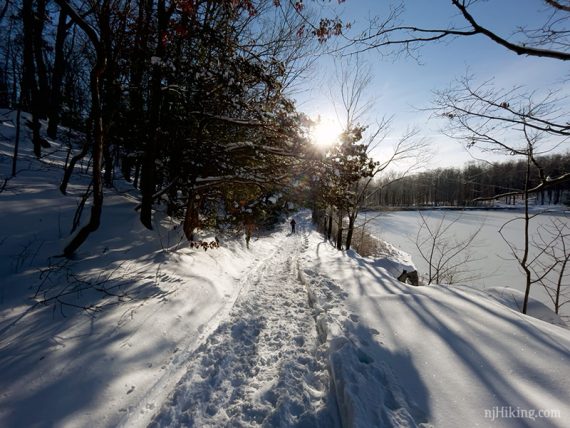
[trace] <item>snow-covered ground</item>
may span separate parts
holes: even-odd
[[[317,259],[315,249],[307,254],[304,261],[319,282],[323,275],[344,293],[339,315],[332,318],[342,326],[339,338],[333,339],[333,351],[329,357],[340,410],[347,424],[361,426],[411,426],[422,423],[432,424],[437,427],[488,426],[494,409],[508,416],[494,422],[498,426],[565,426],[570,414],[570,381],[568,374],[570,359],[570,333],[566,330],[521,314],[487,298],[483,293],[464,287],[411,287],[398,282],[379,264],[352,253],[342,255],[323,245]],[[560,412],[560,418],[540,419],[509,418],[506,409],[531,411],[552,410]]]
[[[334,427],[338,418],[328,392],[330,382],[324,348],[318,338],[313,312],[305,286],[299,279],[298,257],[306,251],[310,235],[301,226],[301,232],[295,235],[277,232],[279,239],[273,249],[249,271],[239,296],[232,310],[213,333],[189,359],[185,374],[169,399],[154,417],[152,426],[300,426],[319,426]],[[299,224],[307,225],[306,219]]]
[[[270,232],[256,234],[248,250],[243,239],[222,239],[222,248],[209,250],[193,249],[180,240],[180,228],[157,211],[155,231],[144,230],[133,211],[138,199],[135,193],[106,190],[103,224],[72,261],[56,257],[63,248],[85,177],[76,174],[68,197],[57,192],[66,148],[54,143],[51,154],[39,162],[31,157],[31,147],[25,134],[19,171],[0,194],[0,426],[9,427],[277,426],[366,427],[548,426],[565,427],[570,419],[570,331],[513,311],[498,290],[493,297],[469,287],[411,287],[393,279],[412,260],[396,252],[386,259],[365,259],[350,251],[338,252],[311,228],[307,211],[296,214],[298,234],[291,234],[286,222]],[[9,177],[13,131],[7,115],[0,126],[0,178]]]

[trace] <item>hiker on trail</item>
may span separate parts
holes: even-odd
[[[293,218],[290,223],[291,227],[291,233],[295,233],[295,228],[296,222]]]
[[[249,248],[249,244],[253,233],[255,229],[255,224],[253,220],[251,219],[247,219],[244,223],[245,234],[246,246],[248,250]]]

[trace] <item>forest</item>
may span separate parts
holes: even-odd
[[[496,163],[474,162],[461,168],[429,170],[429,163],[419,155],[429,148],[417,129],[403,132],[389,153],[379,158],[374,151],[389,135],[390,119],[366,119],[368,105],[364,99],[371,71],[362,66],[357,53],[385,48],[412,56],[430,41],[451,37],[487,36],[494,44],[521,55],[565,62],[569,56],[561,46],[565,38],[564,20],[522,33],[534,43],[515,44],[482,27],[469,12],[469,2],[451,2],[471,29],[448,28],[443,30],[400,25],[400,7],[377,23],[375,32],[350,35],[351,22],[329,12],[326,1],[179,0],[106,0],[82,3],[65,0],[6,0],[0,10],[1,38],[0,107],[17,112],[17,131],[12,158],[12,177],[17,174],[21,127],[30,132],[35,156],[41,160],[56,139],[68,141],[68,154],[62,173],[60,192],[68,195],[76,165],[87,162],[92,181],[73,195],[79,199],[73,236],[62,251],[69,258],[100,225],[106,189],[112,189],[117,178],[124,179],[141,193],[136,215],[147,229],[153,229],[153,210],[162,205],[170,217],[180,220],[186,236],[191,242],[198,227],[247,231],[272,224],[293,203],[310,206],[317,221],[326,219],[329,237],[335,220],[338,248],[350,249],[358,212],[364,206],[470,205],[499,198],[509,203],[525,195],[543,204],[568,203],[569,155],[551,151],[564,146],[570,133],[564,118],[563,100],[553,93],[533,94],[520,87],[502,89],[491,82],[477,83],[469,76],[457,81],[455,86],[435,94],[433,114],[448,121],[443,133],[470,149],[505,153],[511,160]],[[318,57],[336,51],[347,57],[338,75],[342,132],[327,149],[313,144],[311,134],[319,122],[297,108],[292,90]],[[404,160],[413,164],[394,173],[393,166]],[[565,14],[564,6],[549,4],[555,14]],[[31,120],[20,121],[21,112],[31,112]]]
[[[31,112],[33,119],[24,125],[33,131],[34,152],[39,159],[50,150],[47,138],[58,138],[58,126],[65,126],[82,132],[86,136],[69,142],[69,153],[59,190],[65,195],[77,163],[85,157],[90,161],[93,182],[84,190],[83,201],[91,200],[90,219],[64,250],[70,256],[99,224],[105,188],[111,188],[118,173],[141,192],[140,221],[151,230],[153,204],[164,202],[169,214],[183,220],[185,234],[190,240],[197,225],[213,226],[218,222],[240,224],[255,221],[263,224],[271,215],[268,198],[291,184],[293,178],[302,174],[300,157],[307,149],[307,139],[304,134],[307,120],[285,94],[285,89],[304,66],[307,47],[315,42],[312,35],[302,36],[290,21],[300,20],[293,8],[279,8],[267,1],[254,6],[251,1],[105,1],[79,5],[66,1],[6,1],[1,15],[3,60],[0,78],[0,106]],[[13,176],[17,170],[17,140],[14,155]],[[49,123],[44,131],[39,123],[43,120]]]
[[[506,205],[514,205],[520,201],[520,195],[511,193],[499,199],[494,199],[496,195],[524,188],[525,164],[523,159],[490,164],[474,161],[461,168],[440,168],[406,176],[398,180],[379,180],[372,184],[365,205],[370,208],[379,207],[436,207],[441,206],[462,207],[466,206],[481,207],[497,202]],[[566,181],[544,188],[532,196],[535,205],[570,205],[570,182]],[[540,158],[539,161],[548,176],[555,177],[570,169],[570,153],[555,154]],[[539,184],[540,178],[537,174],[531,178],[531,187]]]

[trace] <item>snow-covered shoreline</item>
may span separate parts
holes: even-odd
[[[505,417],[492,422],[498,426],[563,426],[569,411],[570,384],[564,375],[570,358],[570,336],[567,330],[521,314],[468,289],[447,287],[413,287],[398,282],[383,268],[353,253],[341,255],[337,252],[321,249],[317,272],[342,289],[345,297],[342,301],[345,314],[336,319],[343,326],[339,330],[340,338],[332,338],[331,367],[339,373],[340,381],[335,379],[338,396],[342,396],[347,407],[343,422],[349,426],[416,426],[422,423],[439,427],[474,426],[487,426],[492,423],[487,416],[492,409],[555,409],[561,416],[536,421]],[[308,256],[306,264],[317,264]],[[561,395],[548,392],[557,390]]]

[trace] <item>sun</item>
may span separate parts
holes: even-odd
[[[310,134],[312,142],[316,145],[323,148],[331,146],[338,141],[340,135],[342,131],[340,124],[336,121],[328,118],[320,118],[312,129]]]

